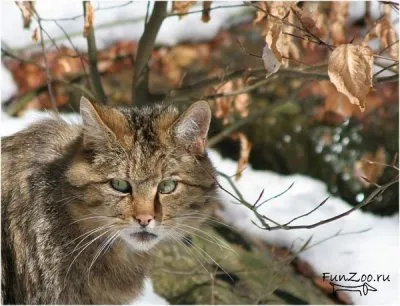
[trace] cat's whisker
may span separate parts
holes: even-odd
[[[90,230],[87,232],[74,239],[66,245],[70,244],[81,237],[84,236],[75,246],[72,252],[66,255],[70,255],[72,254],[77,250],[79,250],[79,247],[81,243],[93,234],[103,230],[106,230],[114,226],[114,224],[108,224],[101,226],[94,229]]]
[[[205,222],[213,222],[224,226],[233,229],[233,227],[232,226],[225,223],[218,219],[213,217],[206,214],[200,214],[192,213],[194,214],[180,215],[164,219],[164,221],[167,221],[177,219],[188,218],[186,219],[193,218],[204,219]]]
[[[120,231],[121,230],[117,230],[115,233],[111,233],[107,239],[99,246],[98,250],[94,256],[89,266],[88,271],[88,281],[89,279],[89,274],[92,267],[98,258],[101,254],[103,250],[107,247],[109,243],[113,241],[114,237],[116,237],[119,235]]]
[[[60,204],[62,205],[60,206],[65,206],[71,203],[76,200],[80,200],[80,197],[76,196],[69,196],[71,197],[67,197],[55,202],[55,203]]]
[[[197,251],[197,253],[195,252],[196,253],[191,252],[192,250],[180,239],[185,238],[184,236],[180,236],[178,232],[173,232],[178,235],[173,235],[173,233],[170,233],[166,235],[172,238],[172,239],[176,241],[178,245],[181,245],[188,254],[189,256],[193,256],[196,260],[208,274],[210,273],[208,269],[207,269],[198,257],[193,254],[198,254],[202,256],[204,260],[204,255],[203,255]],[[196,251],[195,249],[194,251]]]
[[[193,248],[192,250],[197,254],[199,254],[205,261],[209,263],[210,261],[210,260],[216,265],[232,279],[228,273],[205,251],[203,250],[202,249],[191,242],[190,243]],[[188,239],[183,235],[182,236],[179,232],[176,233],[181,235],[180,238],[186,240]],[[210,273],[204,266],[203,264],[203,266],[208,273]]]
[[[185,220],[188,219],[200,220],[201,221],[213,223],[221,225],[227,227],[231,229],[233,229],[233,227],[223,222],[219,221],[216,219],[208,218],[208,219],[204,217],[188,216],[189,217],[184,217],[180,218]]]
[[[187,229],[180,228],[178,225],[176,228],[188,234],[193,235],[218,246],[221,250],[224,249],[234,252],[237,252],[234,250],[228,245],[222,241],[218,239],[214,236],[210,235],[207,233],[200,230],[199,231],[200,233],[205,235],[209,237],[214,240],[211,240],[203,236],[198,233],[196,233]]]
[[[91,216],[79,219],[74,221],[68,224],[71,225],[72,225],[72,224],[86,220],[93,219],[103,219],[112,218],[114,217],[107,216],[103,216],[97,215],[99,216],[94,215],[92,216]]]
[[[199,234],[191,232],[181,228],[179,228],[179,232],[180,231],[189,235],[193,236],[198,237],[198,238],[213,244],[217,246],[221,251],[225,249],[225,250],[235,252],[234,250],[219,243],[206,238],[207,237],[202,236]]]
[[[123,230],[122,228],[121,230],[119,230],[117,234],[113,240],[111,240],[111,241],[108,245],[108,246],[104,252],[105,253],[110,249],[111,249],[112,246],[115,242],[120,236]]]
[[[234,281],[230,274],[209,254],[204,250],[194,244],[191,244],[192,246],[200,252],[204,254],[208,258],[218,267],[233,281]],[[185,238],[184,236],[183,238]]]
[[[109,231],[113,229],[107,229],[106,231],[100,234],[86,244],[82,250],[76,255],[69,266],[67,270],[67,272],[65,276],[65,281],[67,277],[73,264],[80,255],[86,249],[93,243],[109,232]]]

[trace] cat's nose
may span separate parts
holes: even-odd
[[[139,214],[141,215],[137,215],[136,218],[137,222],[141,225],[139,226],[145,227],[149,225],[150,223],[154,218],[152,215],[148,214]]]

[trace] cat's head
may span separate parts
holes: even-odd
[[[211,117],[210,109],[206,101],[196,102],[180,115],[175,107],[158,105],[140,109],[132,107],[113,108],[91,103],[83,97],[80,106],[83,123],[82,143],[80,153],[76,155],[66,174],[67,181],[74,190],[77,200],[71,209],[75,218],[94,228],[104,228],[98,232],[105,233],[103,237],[120,237],[134,250],[147,251],[161,240],[170,239],[174,240],[181,239],[204,219],[215,201],[215,171],[206,153],[206,139]]]

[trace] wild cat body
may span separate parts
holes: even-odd
[[[82,125],[72,125],[60,120],[47,120],[2,140],[2,303],[21,304],[125,304],[133,301],[141,292],[144,279],[151,268],[153,248],[166,241],[175,241],[181,239],[184,232],[179,230],[186,224],[192,225],[202,221],[204,215],[211,209],[215,191],[214,169],[205,152],[205,141],[210,121],[210,110],[206,102],[196,102],[180,116],[174,107],[155,106],[150,108],[138,109],[132,107],[112,108],[92,104],[84,98],[81,102]]]

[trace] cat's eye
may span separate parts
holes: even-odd
[[[110,184],[112,188],[122,193],[129,193],[131,190],[131,186],[129,182],[125,180],[119,179],[111,179]]]
[[[158,191],[163,194],[166,194],[171,193],[176,189],[177,185],[177,181],[171,180],[166,180],[161,182],[160,182],[158,186]]]

